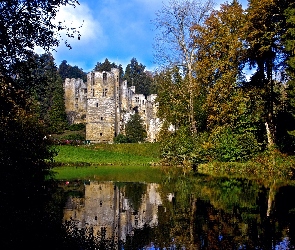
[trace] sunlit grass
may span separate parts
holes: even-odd
[[[82,179],[86,179],[106,181],[110,180],[115,181],[127,181],[156,182],[160,180],[162,173],[160,169],[152,166],[155,163],[159,161],[159,144],[98,144],[96,145],[89,145],[71,146],[65,145],[56,147],[59,153],[55,158],[56,167],[52,170],[55,172],[55,179],[61,180]]]
[[[55,158],[55,162],[65,165],[85,165],[100,165],[111,165],[109,164],[118,165],[150,165],[151,163],[159,161],[159,148],[157,144],[97,144],[99,145],[82,146],[68,146],[66,145],[57,147],[58,154]]]
[[[81,167],[69,166],[57,167],[52,170],[55,172],[55,179],[60,180],[71,180],[75,179],[86,180],[111,181],[123,181],[127,182],[131,181],[136,182],[159,182],[163,176],[163,172],[159,168],[155,167],[147,166],[135,166],[131,165],[127,166],[120,166],[112,165],[110,166],[95,166]]]

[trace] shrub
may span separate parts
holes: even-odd
[[[129,142],[128,138],[124,135],[122,134],[120,134],[114,138],[114,143],[129,143]]]
[[[69,126],[69,130],[74,131],[79,131],[85,129],[86,125],[83,123],[76,123],[78,124],[73,124]]]
[[[213,150],[212,150],[214,158],[219,161],[225,162],[234,161],[244,161],[248,160],[258,153],[261,149],[261,145],[256,139],[254,134],[248,131],[244,130],[242,134],[235,131],[230,128],[221,128],[221,129],[214,130],[209,139],[213,145]]]

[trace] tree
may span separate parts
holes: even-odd
[[[196,79],[205,91],[206,99],[204,103],[207,114],[207,126],[212,129],[215,126],[222,126],[226,124],[235,125],[244,111],[243,106],[242,87],[244,79],[243,70],[246,58],[246,52],[244,31],[245,15],[241,5],[236,0],[229,4],[222,4],[219,10],[214,10],[204,23],[204,25],[193,25],[193,31],[196,31],[195,42],[199,46],[198,59],[194,64],[194,69],[197,74]]]
[[[249,45],[248,54],[249,62],[251,67],[256,68],[256,70],[251,79],[251,85],[255,86],[260,88],[262,96],[265,101],[263,120],[264,120],[268,141],[268,145],[271,146],[275,144],[276,136],[276,114],[277,114],[275,105],[277,101],[274,91],[275,85],[281,81],[277,76],[278,74],[283,76],[284,69],[282,66],[284,65],[285,51],[284,46],[282,46],[282,36],[285,32],[286,23],[284,13],[285,10],[291,2],[287,0],[282,1],[274,0],[269,1],[265,0],[261,1],[254,0],[250,0],[248,9],[247,10],[247,21],[246,26],[248,47]]]
[[[175,67],[175,68],[158,73],[155,77],[155,81],[158,89],[157,100],[159,104],[159,108],[157,114],[161,120],[165,121],[167,124],[172,125],[176,130],[181,126],[189,126],[188,121],[189,94],[187,90],[184,86],[185,82],[182,78],[179,68]]]
[[[142,64],[137,62],[136,58],[132,58],[131,61],[126,67],[124,78],[128,82],[128,86],[132,86],[131,85],[135,86],[135,91],[146,96],[150,95],[151,93],[152,78],[151,75],[146,72],[145,71],[145,66]]]
[[[106,71],[111,71],[112,68],[116,68],[120,70],[120,77],[122,80],[124,76],[124,72],[121,63],[120,65],[116,65],[113,61],[113,63],[109,63],[111,62],[106,58],[104,62],[103,63],[99,62],[97,62],[96,67],[95,65],[94,71],[101,71],[99,72]]]
[[[170,0],[166,6],[164,3],[162,9],[156,13],[156,18],[154,21],[156,27],[159,31],[156,41],[155,47],[156,53],[156,60],[161,65],[171,67],[177,66],[181,69],[184,76],[187,80],[187,87],[189,94],[189,115],[188,117],[192,132],[196,132],[194,105],[194,101],[198,93],[195,93],[195,84],[193,65],[197,57],[198,46],[197,45],[192,38],[191,27],[197,24],[202,24],[213,7],[213,2],[210,0],[204,2],[193,0],[180,1],[176,0]]]
[[[46,198],[47,182],[50,178],[51,163],[55,154],[43,125],[36,116],[36,105],[21,87],[28,86],[33,83],[31,71],[22,72],[24,63],[32,58],[35,47],[39,46],[48,51],[60,43],[59,31],[67,28],[61,22],[55,25],[53,21],[60,6],[68,4],[77,4],[76,0],[8,0],[0,2],[0,28],[1,32],[0,43],[0,138],[0,174],[1,178],[0,191],[0,213],[3,219],[0,227],[1,235],[1,247],[5,249],[33,248],[42,249],[49,241],[42,233],[50,225],[39,219],[44,207],[44,199]],[[67,34],[72,37],[76,31],[69,28]],[[39,208],[35,208],[36,204],[40,204]],[[19,79],[22,74],[22,80]],[[66,41],[66,45],[70,46]]]
[[[59,66],[58,71],[58,72],[61,77],[63,82],[64,82],[66,78],[80,78],[84,81],[86,82],[87,80],[87,75],[82,69],[77,66],[72,66],[68,64],[66,60],[63,60]]]
[[[147,133],[143,124],[143,121],[138,113],[136,113],[132,115],[131,116],[127,123],[126,122],[125,131],[126,137],[127,137],[129,142],[134,143],[140,142],[144,142],[147,136]]]
[[[60,6],[69,4],[74,6],[79,3],[75,0],[34,0],[30,1],[16,0],[6,0],[0,2],[0,15],[1,19],[0,26],[1,33],[0,44],[0,71],[2,75],[7,75],[12,76],[16,74],[18,63],[28,59],[36,46],[42,47],[45,51],[49,51],[53,47],[60,45],[60,37],[59,33],[61,30],[65,30],[68,37],[74,37],[76,34],[79,40],[80,38],[79,31],[73,27],[67,27],[64,23],[60,22],[56,24],[53,22],[55,18]],[[66,46],[71,47],[67,40],[64,40]]]
[[[62,80],[58,73],[58,71],[51,54],[47,54],[39,55],[35,54],[26,62],[19,64],[18,75],[16,82],[21,89],[25,90],[28,95],[35,101],[38,111],[39,119],[44,121],[49,133],[58,133],[64,131],[67,125],[64,100],[64,92]],[[31,72],[28,76],[27,72]]]

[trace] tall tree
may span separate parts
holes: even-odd
[[[48,54],[39,55],[35,54],[27,62],[23,62],[19,68],[19,70],[17,82],[19,86],[27,92],[36,103],[38,110],[39,118],[44,122],[50,133],[63,132],[67,125],[65,110],[63,83],[61,77],[60,77],[52,55]],[[27,72],[31,72],[28,77]],[[29,80],[30,84],[26,84]]]
[[[145,71],[145,67],[143,64],[139,63],[138,62],[136,58],[132,58],[131,61],[126,67],[124,78],[126,81],[127,79],[128,86],[132,86],[131,85],[135,86],[135,89],[136,93],[144,94],[146,96],[151,94],[151,91],[152,79],[151,75],[146,73]]]
[[[180,67],[184,75],[187,79],[187,88],[189,92],[189,122],[191,125],[192,132],[196,132],[196,127],[194,113],[194,101],[196,96],[195,89],[195,81],[194,77],[195,73],[193,70],[193,64],[195,61],[198,48],[192,37],[191,31],[191,27],[196,24],[202,24],[212,9],[213,7],[213,1],[209,0],[205,1],[189,0],[184,1],[174,0],[170,0],[167,5],[164,3],[162,9],[156,13],[156,17],[154,21],[155,25],[159,32],[156,38],[155,49],[156,53],[155,58],[160,65],[171,67],[177,66]]]
[[[80,36],[80,32],[74,27],[67,27],[63,22],[55,23],[54,20],[61,5],[75,5],[79,2],[75,0],[35,0],[31,1],[15,0],[5,0],[0,2],[0,14],[1,18],[0,27],[1,32],[0,45],[0,72],[4,75],[14,75],[17,71],[18,62],[24,61],[30,57],[32,52],[36,46],[39,46],[48,52],[53,47],[60,45],[59,34],[60,30],[65,30],[68,37],[74,37],[76,34],[79,40]],[[66,46],[71,47],[71,46],[66,39],[65,42]]]
[[[251,79],[251,84],[260,88],[265,101],[264,114],[264,119],[268,140],[268,145],[271,146],[275,143],[275,136],[276,132],[275,127],[275,110],[274,105],[276,100],[274,92],[275,82],[282,80],[277,76],[282,76],[284,71],[282,67],[283,65],[285,55],[284,46],[282,46],[282,36],[285,32],[285,20],[284,11],[292,1],[285,0],[281,1],[277,0],[273,0],[269,1],[265,0],[260,1],[256,0],[250,0],[247,11],[247,23],[246,27],[247,33],[247,41],[249,46],[248,55],[250,66],[257,68]]]
[[[220,6],[220,10],[214,10],[206,20],[204,25],[193,25],[193,31],[196,31],[195,42],[199,47],[197,60],[194,65],[194,68],[197,73],[197,80],[200,86],[206,89],[206,100],[205,105],[208,118],[208,125],[211,129],[215,126],[221,126],[228,124],[234,125],[234,122],[241,118],[241,112],[246,111],[240,106],[243,105],[241,93],[239,89],[242,85],[244,80],[243,75],[243,70],[246,58],[245,36],[243,31],[245,22],[245,15],[242,7],[236,0],[231,3],[227,3]]]

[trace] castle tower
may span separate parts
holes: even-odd
[[[119,133],[120,102],[119,101],[120,97],[119,86],[119,69],[112,68],[111,72],[92,72],[88,73],[87,78],[87,104],[86,127],[86,140],[97,143],[104,142],[112,142],[114,137]]]
[[[79,79],[71,78],[66,78],[65,81],[64,85],[65,99],[65,110],[66,108],[67,119],[70,124],[77,123],[83,123],[85,122],[86,110],[86,104],[87,90],[86,85],[83,81],[82,79],[78,78]]]

